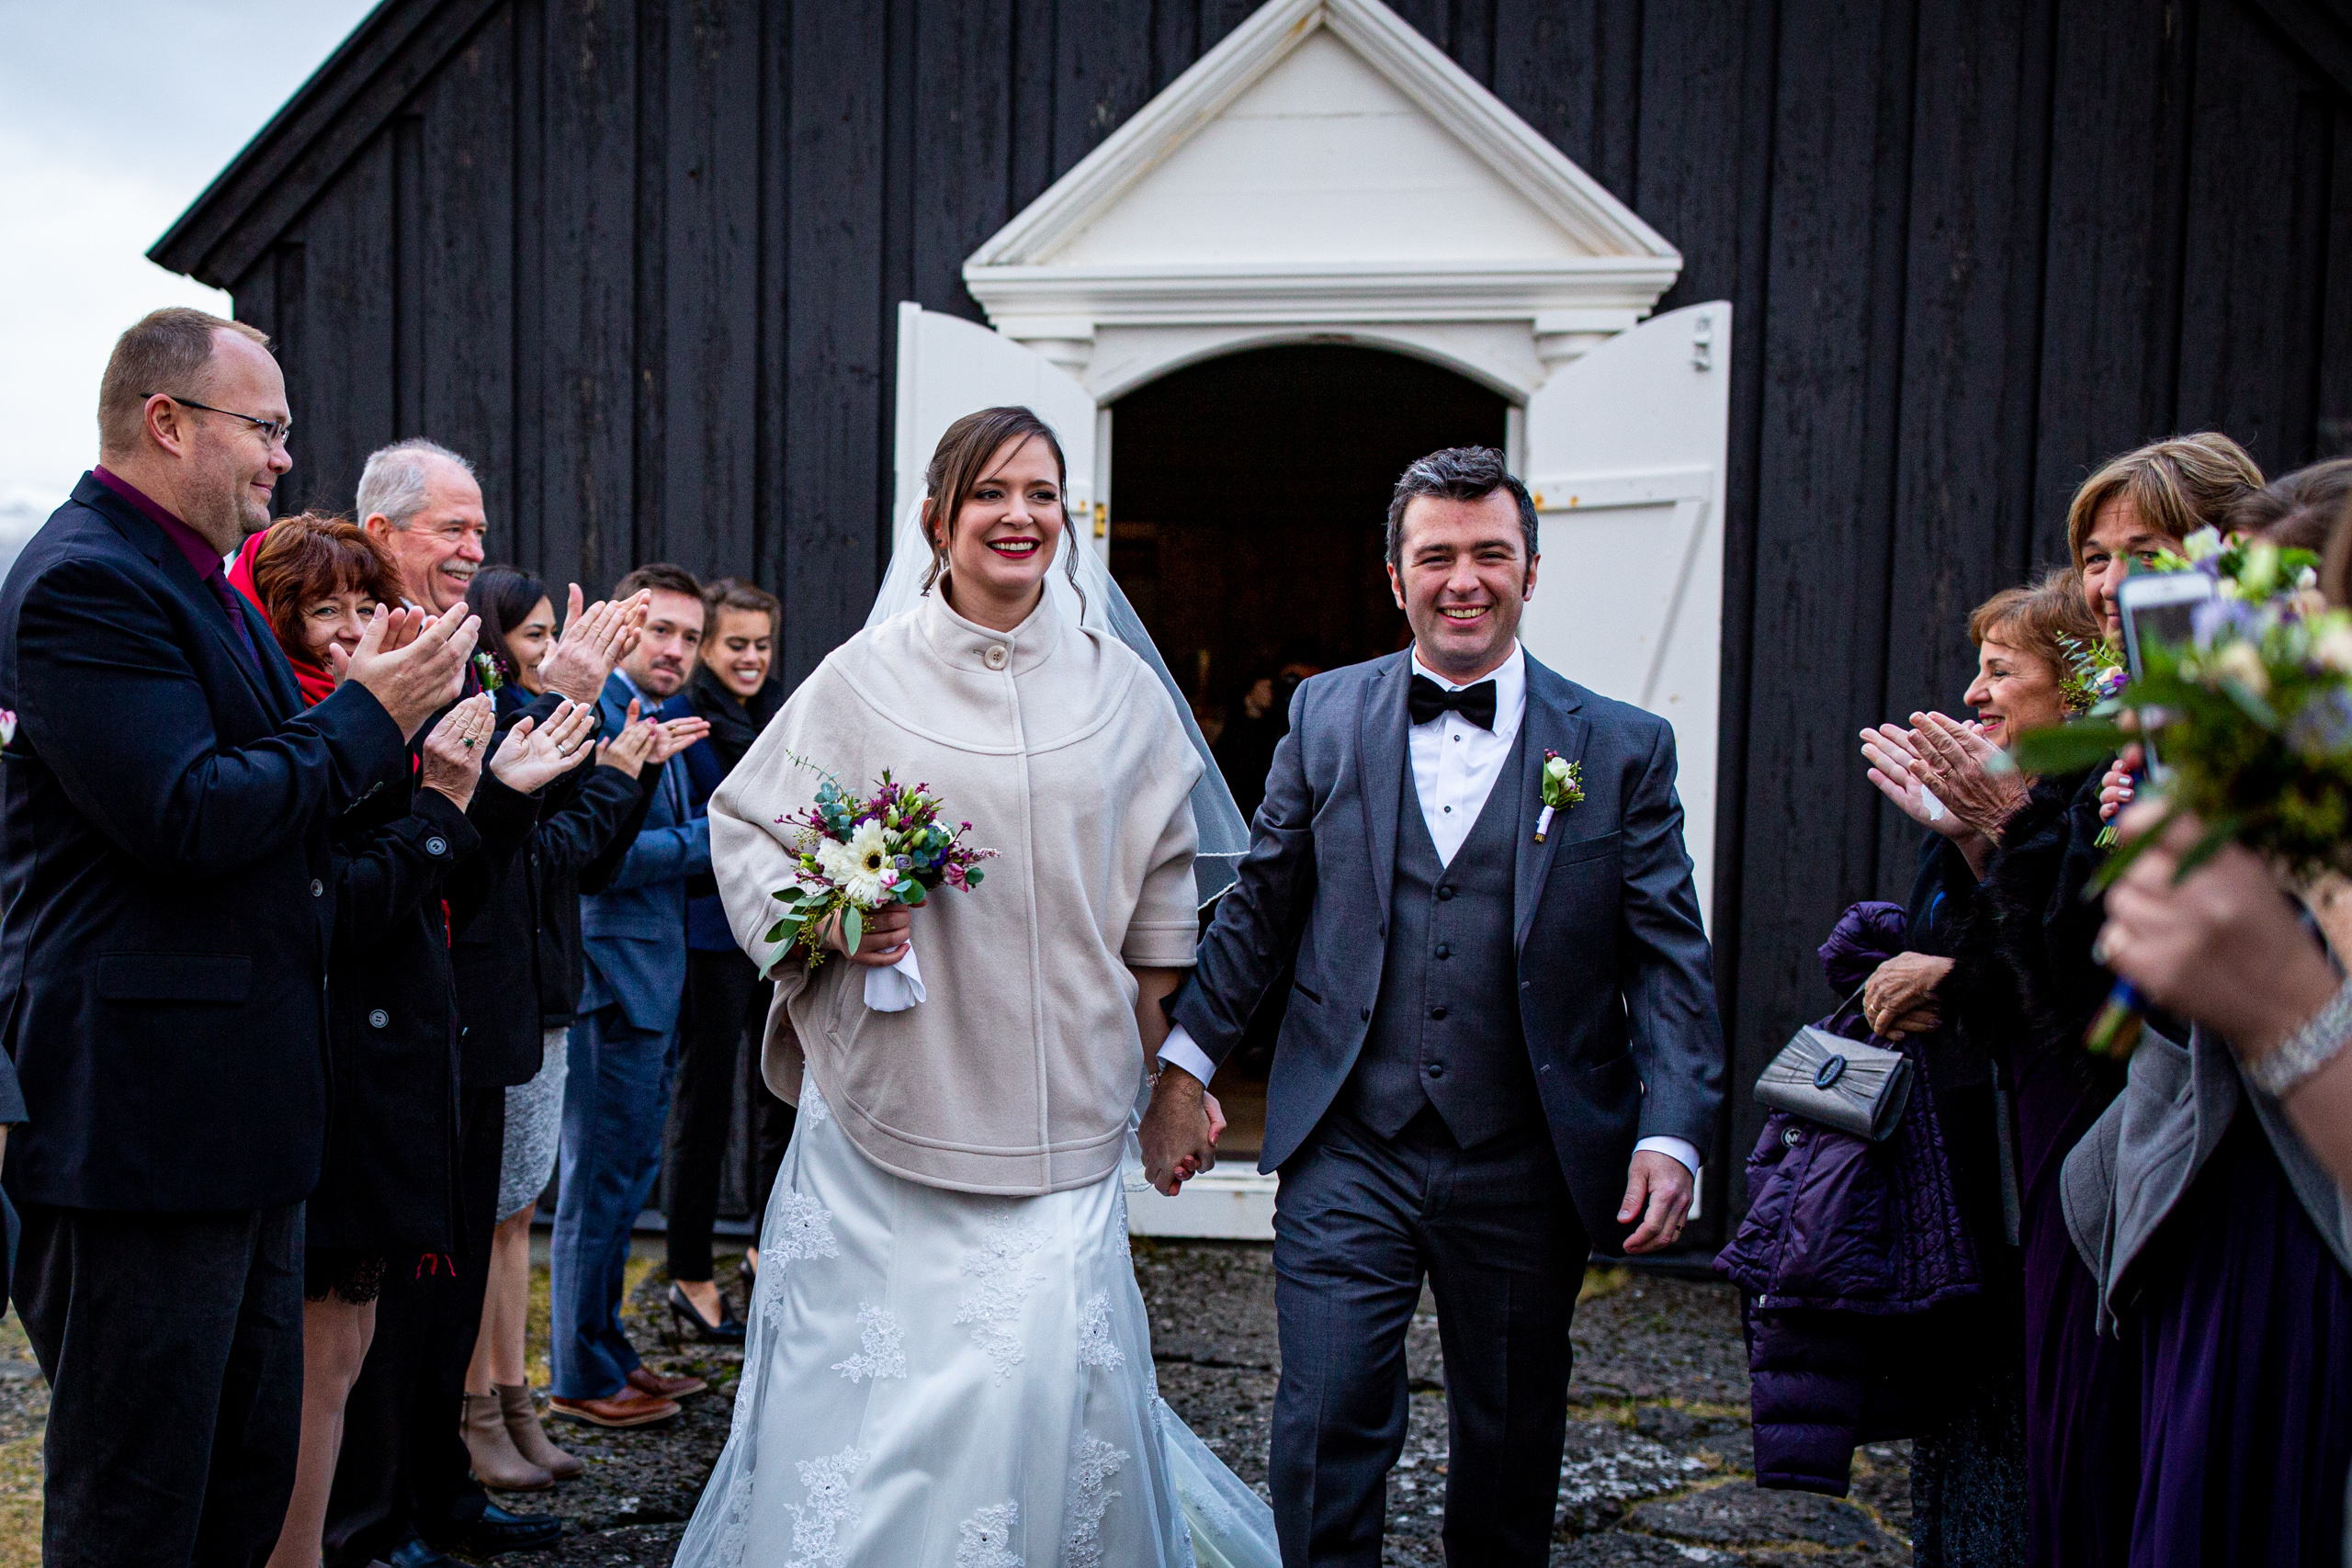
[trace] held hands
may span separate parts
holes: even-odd
[[[400,728],[405,741],[461,689],[467,666],[478,637],[479,617],[458,610],[435,618],[415,609],[378,607],[356,649],[347,655],[332,644],[328,650],[331,672],[339,684],[347,677],[369,690]]]
[[[895,903],[863,913],[861,940],[854,953],[843,945],[841,916],[838,910],[823,926],[822,942],[828,950],[846,955],[852,964],[873,968],[889,967],[903,959],[910,944],[911,908]]]
[[[1627,1254],[1656,1252],[1674,1244],[1682,1232],[1694,1194],[1694,1179],[1690,1169],[1669,1155],[1646,1149],[1632,1156],[1625,1198],[1616,1217],[1621,1224],[1633,1223],[1638,1215],[1641,1223],[1623,1243]]]
[[[608,677],[639,642],[651,595],[644,590],[624,601],[599,602],[582,612],[582,592],[575,582],[570,586],[566,623],[561,636],[541,667],[540,676],[547,688],[582,705],[595,703]]]
[[[488,694],[478,694],[453,706],[428,735],[422,750],[422,786],[441,793],[461,812],[469,807],[495,725],[494,705]]]
[[[1941,1019],[1934,991],[1954,966],[1952,959],[1906,952],[1887,959],[1871,974],[1863,989],[1863,1014],[1873,1032],[1890,1041],[1899,1041],[1908,1034],[1931,1032]]]
[[[557,705],[544,728],[537,728],[535,719],[526,716],[511,728],[489,764],[500,782],[520,794],[532,794],[584,761],[591,753],[586,739],[596,712],[593,705],[566,700]]]
[[[1199,1079],[1180,1067],[1163,1066],[1138,1132],[1147,1177],[1153,1188],[1166,1196],[1176,1196],[1183,1181],[1215,1167],[1216,1144],[1227,1125],[1219,1105]]]

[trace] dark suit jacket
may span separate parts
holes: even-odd
[[[1709,960],[1682,834],[1672,731],[1664,719],[1577,687],[1528,657],[1525,727],[1529,782],[1517,807],[1513,914],[1521,1018],[1539,1095],[1566,1181],[1589,1235],[1612,1250],[1629,1230],[1615,1220],[1634,1145],[1641,1136],[1674,1135],[1708,1149],[1722,1100],[1723,1055]],[[1213,1062],[1224,1060],[1295,942],[1297,976],[1272,1063],[1261,1170],[1274,1171],[1309,1138],[1355,1066],[1380,988],[1408,743],[1409,651],[1310,678],[1293,697],[1291,730],[1278,745],[1248,855],[1200,946],[1200,965],[1170,1010]],[[1544,843],[1533,841],[1541,804],[1533,776],[1545,748],[1583,763],[1583,803],[1557,813]]]
[[[7,1141],[6,1184],[17,1201],[119,1211],[201,1211],[281,1205],[303,1201],[318,1180],[327,1101],[323,983],[333,923],[328,824],[373,788],[404,778],[407,757],[399,728],[371,694],[353,682],[305,711],[292,673],[261,617],[239,604],[259,662],[239,644],[220,605],[163,530],[88,476],[19,555],[0,591],[0,706],[15,710],[19,727],[0,767],[0,1037],[20,1077],[29,1118]]]
[[[310,1246],[390,1254],[457,1251],[464,1233],[458,1178],[459,1026],[448,932],[476,914],[536,819],[536,801],[504,787],[485,766],[469,810],[461,813],[439,793],[404,783],[344,816],[334,828],[336,917],[329,980],[333,1095],[324,1170],[306,1209],[306,1236]]]

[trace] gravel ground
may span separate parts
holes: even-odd
[[[1736,1294],[1721,1285],[1668,1280],[1611,1269],[1592,1275],[1576,1319],[1577,1364],[1555,1528],[1555,1568],[1694,1563],[1876,1568],[1908,1562],[1908,1444],[1875,1445],[1857,1456],[1854,1495],[1845,1501],[1755,1489],[1747,1412],[1747,1382]],[[1250,1245],[1136,1240],[1138,1279],[1151,1313],[1158,1374],[1162,1395],[1212,1449],[1262,1494],[1278,1360],[1270,1247]],[[613,1434],[558,1426],[556,1437],[588,1461],[588,1474],[548,1495],[508,1502],[559,1512],[571,1527],[553,1553],[509,1562],[573,1568],[667,1565],[704,1477],[724,1441],[739,1354],[675,1344],[653,1330],[664,1285],[657,1267],[633,1292],[633,1332],[649,1362],[665,1371],[691,1370],[713,1383],[670,1428]],[[1440,1539],[1447,1449],[1442,1367],[1433,1303],[1427,1300],[1408,1341],[1413,1389],[1407,1451],[1389,1482],[1386,1562],[1400,1568],[1436,1568],[1444,1562]]]
[[[1589,1278],[1576,1324],[1577,1363],[1555,1532],[1554,1568],[1632,1568],[1707,1562],[1775,1568],[1885,1568],[1908,1562],[1908,1444],[1875,1445],[1857,1456],[1853,1494],[1847,1501],[1755,1489],[1747,1415],[1747,1384],[1736,1295],[1726,1288],[1603,1269]],[[514,1568],[665,1568],[727,1432],[741,1353],[673,1340],[662,1303],[667,1283],[658,1265],[639,1265],[626,1319],[647,1362],[664,1371],[691,1371],[712,1383],[669,1426],[616,1433],[552,1422],[552,1435],[587,1462],[587,1473],[550,1493],[503,1496],[512,1508],[558,1513],[567,1530],[551,1551],[504,1559]],[[1245,1481],[1262,1491],[1278,1365],[1269,1247],[1136,1240],[1138,1279],[1151,1312],[1159,1383],[1170,1404]],[[1413,1389],[1406,1453],[1389,1482],[1386,1562],[1401,1568],[1434,1568],[1444,1562],[1439,1538],[1447,1455],[1443,1375],[1432,1302],[1426,1302],[1408,1341]],[[0,1328],[0,1568],[38,1563],[39,1440],[47,1395],[12,1315]],[[718,1269],[741,1310],[733,1258]]]

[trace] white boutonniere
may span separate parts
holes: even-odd
[[[0,709],[0,748],[12,743],[17,726],[17,717],[13,710]]]
[[[1541,797],[1544,805],[1533,839],[1539,844],[1544,840],[1555,811],[1572,808],[1584,801],[1581,762],[1562,758],[1547,748],[1541,777]]]

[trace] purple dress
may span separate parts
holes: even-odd
[[[2143,1448],[2130,1558],[2131,1568],[2335,1566],[2344,1560],[2345,1475],[2352,1461],[2352,1285],[2289,1186],[2260,1122],[2243,1104],[2223,1140],[2155,1239],[2153,1255],[2134,1269]]]
[[[1962,1032],[1999,1062],[2014,1111],[2024,1314],[2028,1561],[2041,1568],[2088,1568],[2125,1562],[2138,1489],[2139,1405],[2138,1353],[2129,1323],[2120,1339],[2096,1334],[2096,1283],[2074,1249],[2061,1206],[2060,1175],[2064,1158],[2122,1088],[2122,1068],[2089,1056],[2080,1042],[2110,982],[2088,956],[2102,912],[2081,894],[2099,860],[2095,771],[2042,780],[2010,824],[1956,935],[1956,971],[1943,993],[1958,1001]]]

